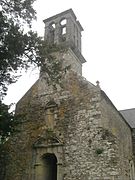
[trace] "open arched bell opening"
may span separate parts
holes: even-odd
[[[42,157],[44,168],[43,172],[44,170],[44,178],[42,179],[47,180],[57,180],[57,159],[55,155],[56,154],[48,153],[46,155],[45,153]]]

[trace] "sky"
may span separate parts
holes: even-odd
[[[59,0],[55,1],[51,0],[46,1],[44,0],[37,0],[33,7],[37,10],[37,21],[33,25],[33,29],[38,32],[40,36],[44,36],[44,25],[43,20],[56,14],[66,10],[72,8],[77,18],[80,22],[84,29],[82,33],[82,53],[87,62],[83,66],[83,76],[89,81],[94,84],[96,84],[97,79],[100,83],[100,87],[107,95],[113,103],[118,110],[133,108],[135,108],[135,42],[135,0],[77,0],[66,0],[68,1]],[[5,99],[5,103],[9,104],[12,102],[16,103],[26,92],[37,79],[38,75],[37,71],[33,67],[28,73],[23,72],[23,76],[19,80],[18,82],[10,86],[7,97]]]

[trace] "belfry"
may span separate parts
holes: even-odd
[[[73,70],[77,71],[77,73],[82,74],[82,64],[86,62],[86,61],[82,55],[81,52],[81,33],[83,30],[82,26],[81,25],[77,19],[72,9],[70,9],[68,10],[56,15],[44,20],[45,26],[45,40],[50,43],[55,43],[68,48],[69,49],[68,53],[71,54],[68,56],[71,56],[72,60],[69,59],[67,63],[70,64],[71,64]]]

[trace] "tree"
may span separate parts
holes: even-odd
[[[14,132],[14,126],[16,123],[15,118],[13,113],[9,113],[10,106],[5,105],[2,101],[8,89],[8,85],[13,83],[17,81],[18,77],[17,75],[17,71],[25,68],[26,69],[31,65],[29,64],[34,64],[40,67],[44,66],[44,68],[47,72],[51,74],[50,70],[50,66],[45,66],[45,59],[51,60],[53,59],[49,52],[53,52],[58,50],[54,44],[52,45],[47,44],[40,36],[39,38],[37,34],[31,30],[31,24],[33,19],[36,19],[35,12],[32,5],[35,0],[0,0],[0,4],[1,8],[0,13],[0,144],[4,144],[4,143],[12,132]],[[26,24],[29,31],[25,32]],[[56,62],[52,64],[54,67],[55,63],[58,66]]]
[[[32,5],[35,0],[1,0],[0,3],[1,8],[0,15],[0,93],[1,97],[6,94],[7,89],[7,85],[12,83],[16,81],[17,79],[17,75],[15,74],[19,68],[27,68],[30,62],[34,62],[35,60],[35,55],[37,46],[40,42],[41,38],[37,37],[37,34],[31,31],[31,24],[33,19],[36,19],[36,13],[32,6]],[[24,30],[26,26],[30,30],[26,33]]]
[[[13,130],[13,117],[14,119],[13,113],[8,113],[9,108],[10,107],[1,102],[4,96],[5,96],[7,91],[8,85],[15,82],[18,78],[16,72],[20,69],[24,68],[28,68],[29,64],[34,62],[38,62],[36,60],[36,54],[38,54],[39,48],[41,46],[42,42],[41,38],[37,36],[37,34],[33,32],[32,32],[31,28],[32,20],[36,19],[36,13],[32,6],[35,0],[0,0],[0,136],[1,142],[4,142],[5,140]],[[25,27],[27,26],[28,31],[26,33],[25,31]]]
[[[13,129],[13,114],[8,113],[9,107],[3,104],[2,100],[6,94],[9,84],[16,82],[18,78],[16,72],[21,69],[27,69],[31,63],[35,64],[45,70],[49,75],[51,79],[58,80],[59,77],[58,72],[58,68],[60,68],[60,64],[55,61],[52,63],[52,57],[50,54],[50,52],[61,49],[61,47],[57,47],[53,44],[50,45],[43,41],[42,38],[38,37],[37,33],[33,32],[31,29],[32,20],[36,19],[36,13],[32,6],[32,5],[35,0],[0,0],[0,4],[1,8],[0,13],[0,118],[0,137],[5,140],[12,131]],[[51,61],[52,64],[45,63]],[[53,74],[50,69],[50,68],[53,69]],[[27,33],[25,30],[27,25]],[[56,68],[54,68],[57,67],[57,71]],[[45,66],[43,67],[40,66]]]
[[[16,72],[20,69],[24,68],[28,68],[30,63],[36,62],[36,54],[40,50],[38,50],[42,43],[42,39],[38,37],[36,33],[32,32],[31,27],[32,20],[36,19],[36,13],[32,6],[35,0],[0,0],[0,163],[0,179],[4,179],[5,173],[5,163],[7,162],[6,157],[7,153],[5,150],[3,145],[7,139],[14,130],[14,126],[16,122],[13,112],[9,113],[10,106],[5,105],[2,101],[8,89],[8,85],[15,82],[18,78]],[[27,27],[28,31],[25,31],[25,27]]]
[[[0,144],[5,144],[3,143],[7,140],[6,139],[10,134],[13,130],[13,123],[15,123],[14,119],[14,115],[13,112],[10,112],[9,114],[9,110],[10,106],[3,104],[5,103],[0,102]]]

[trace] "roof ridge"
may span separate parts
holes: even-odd
[[[118,110],[120,111],[124,111],[131,110],[135,110],[135,108],[128,108],[130,109]]]

